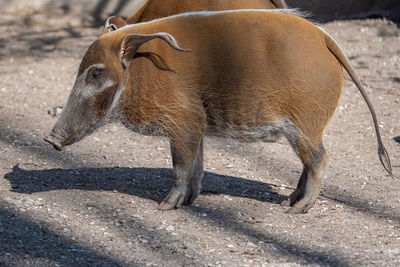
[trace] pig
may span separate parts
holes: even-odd
[[[347,71],[365,100],[372,115],[378,144],[378,155],[386,171],[391,174],[390,160],[382,141],[375,112],[355,71],[337,43],[322,29],[290,10],[239,10],[235,11],[201,12],[181,14],[144,23],[130,25],[100,36],[88,49],[80,65],[75,83],[60,117],[49,135],[45,140],[59,150],[80,140],[109,121],[120,121],[129,128],[142,134],[167,136],[170,142],[173,166],[174,183],[169,193],[157,208],[161,210],[168,210],[192,203],[199,194],[203,172],[203,136],[219,136],[239,139],[246,142],[265,141],[276,136],[282,136],[286,138],[303,164],[303,170],[296,189],[282,204],[289,207],[287,213],[306,213],[315,203],[322,186],[323,171],[327,163],[327,155],[322,142],[323,131],[338,105],[343,85],[342,66]]]
[[[284,8],[288,7],[284,0],[216,0],[171,0],[146,0],[131,17],[125,20],[118,16],[113,16],[108,18],[105,25],[105,29],[110,25],[114,25],[115,28],[120,28],[128,24],[132,24],[140,22],[144,22],[163,17],[186,12],[199,11],[217,11],[237,9],[261,9]]]

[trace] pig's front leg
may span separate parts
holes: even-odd
[[[201,139],[199,142],[192,143],[189,150],[185,149],[186,150],[180,149],[171,141],[171,151],[173,163],[174,184],[168,195],[160,204],[158,208],[160,210],[169,210],[175,208],[177,208],[183,204],[191,204],[197,197],[200,192],[201,182],[203,175],[203,143]]]

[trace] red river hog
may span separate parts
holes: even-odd
[[[199,194],[203,171],[203,139],[205,135],[235,138],[248,142],[261,140],[266,141],[281,135],[286,138],[302,162],[304,167],[296,189],[282,204],[290,207],[288,213],[305,213],[314,205],[322,186],[323,171],[327,162],[327,157],[322,141],[323,131],[335,111],[341,95],[343,84],[342,66],[347,71],[365,100],[372,115],[378,142],[378,155],[385,169],[391,174],[390,160],[382,142],[375,113],[362,85],[350,63],[337,44],[324,30],[288,10],[238,10],[234,11],[187,13],[143,23],[130,25],[103,35],[89,47],[80,65],[75,83],[62,113],[46,140],[59,150],[80,140],[107,122],[120,121],[134,131],[145,134],[167,136],[170,141],[173,164],[174,183],[169,193],[158,207],[162,210],[169,210],[184,204],[191,204]]]

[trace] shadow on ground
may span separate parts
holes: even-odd
[[[28,24],[19,26],[24,28],[24,30],[18,31],[11,31],[6,35],[3,34],[0,40],[0,59],[32,57],[43,58],[54,57],[53,52],[58,52],[71,55],[78,58],[81,58],[81,52],[76,54],[76,51],[81,51],[88,47],[91,39],[95,39],[96,36],[93,36],[83,33],[81,29],[70,26],[61,27],[54,29],[37,29],[37,27],[32,27]],[[4,24],[14,25],[20,23],[20,22],[9,20]],[[90,38],[90,41],[82,40],[85,38]],[[0,26],[2,24],[0,20]]]
[[[114,190],[124,193],[161,202],[162,198],[167,194],[173,183],[173,175],[171,169],[159,168],[91,168],[66,169],[34,170],[27,170],[21,169],[18,165],[13,167],[13,171],[4,176],[11,184],[13,192],[28,194],[38,192],[65,189],[100,190],[112,191]],[[223,194],[238,197],[242,197],[254,199],[265,202],[278,203],[285,199],[285,197],[270,190],[273,185],[265,183],[236,177],[220,175],[209,172],[205,172],[202,188],[202,194]]]
[[[28,194],[36,192],[60,189],[113,190],[136,195],[157,201],[161,201],[161,196],[172,183],[172,171],[168,169],[134,168],[106,168],[58,169],[34,171],[24,170],[15,165],[12,172],[5,176],[12,184],[13,191]],[[44,226],[22,219],[14,213],[0,209],[0,237],[7,242],[7,246],[4,250],[7,256],[3,260],[0,256],[0,263],[13,262],[13,258],[33,263],[39,260],[41,264],[57,263],[78,265],[85,264],[93,264],[93,266],[119,266],[127,263],[120,263],[104,255],[100,255],[65,238],[48,230]],[[340,266],[347,266],[347,260],[331,252],[319,251],[309,247],[296,244],[264,231],[256,229],[251,225],[239,221],[232,212],[219,209],[213,209],[200,202],[198,205],[181,209],[189,216],[200,216],[204,213],[209,214],[205,219],[216,225],[225,225],[227,231],[244,235],[251,240],[260,241],[276,249],[283,257],[299,261],[305,264],[316,264]],[[234,177],[206,173],[204,180],[207,184],[204,189],[217,194],[255,198],[261,201],[275,202],[281,200],[282,196],[270,191],[270,185]],[[135,220],[134,227],[129,229],[136,235],[152,236],[156,235],[157,240],[162,240],[163,250],[175,252],[174,248],[168,245],[171,241],[164,233],[154,230],[150,233],[145,222]],[[107,220],[116,208],[107,204],[96,208],[101,218]],[[266,197],[264,192],[270,192],[270,196]],[[161,257],[157,251],[151,252]],[[125,216],[117,219],[124,220]]]
[[[14,192],[26,194],[47,191],[65,189],[100,190],[116,190],[120,192],[160,202],[167,193],[173,182],[172,170],[163,168],[89,168],[67,169],[33,170],[25,170],[15,165],[13,171],[5,175],[6,179],[10,181]],[[197,205],[181,209],[191,216],[200,216],[204,213],[209,214],[205,219],[216,225],[225,225],[228,231],[237,232],[273,246],[285,257],[289,256],[293,259],[310,264],[346,265],[346,260],[327,252],[314,250],[306,246],[302,246],[283,240],[279,237],[257,229],[238,220],[232,212],[221,209],[214,209],[203,205],[200,201]],[[276,204],[285,198],[270,189],[274,185],[235,177],[215,174],[210,172],[206,172],[203,181],[203,194],[224,194],[236,197],[243,197]],[[116,207],[104,207],[97,208],[106,218]],[[145,231],[146,227],[136,227],[141,231]],[[106,209],[103,214],[102,209]],[[139,221],[134,223],[138,225]]]
[[[25,266],[32,264],[39,266],[47,266],[72,264],[74,266],[122,266],[122,263],[103,255],[101,255],[87,247],[83,246],[71,241],[60,235],[49,230],[44,226],[20,217],[14,212],[2,207],[7,207],[6,203],[0,201],[0,238],[1,242],[0,247],[0,266]]]
[[[67,39],[77,39],[81,38],[80,33],[76,31],[72,28],[64,28],[62,29],[53,30],[37,31],[31,31],[12,35],[11,38],[0,39],[0,46],[8,49],[7,56],[18,57],[30,56],[43,57],[49,57],[48,53],[56,51],[68,53],[75,52],[72,48],[67,46],[59,47],[59,44],[63,41]]]
[[[147,198],[160,202],[172,185],[172,169],[132,168],[86,168],[80,166],[88,164],[100,165],[94,162],[82,163],[79,157],[64,153],[59,153],[35,139],[15,130],[0,127],[0,141],[11,144],[18,138],[21,144],[17,147],[24,152],[43,160],[50,161],[66,167],[71,166],[79,166],[79,168],[67,169],[37,170],[38,171],[24,170],[15,165],[12,171],[4,176],[11,182],[13,192],[29,193],[71,188],[80,188],[90,190],[115,190]],[[281,201],[284,197],[270,191],[275,185],[240,178],[218,175],[207,171],[203,180],[202,193],[223,194],[245,197],[273,203]],[[400,221],[400,215],[398,210],[376,203],[370,204],[370,199],[353,197],[347,191],[325,185],[322,196],[369,214],[377,218],[383,218]],[[274,173],[270,175],[281,177],[281,173]],[[281,166],[286,166],[287,163],[276,162]],[[23,145],[27,140],[31,145]]]
[[[191,206],[184,210],[190,214],[201,214],[205,213],[209,216],[203,218],[209,221],[216,225],[222,225],[226,226],[226,230],[235,234],[239,233],[247,236],[250,240],[254,238],[255,240],[271,246],[276,249],[282,256],[284,258],[296,259],[302,265],[315,264],[323,266],[349,266],[348,260],[339,254],[332,252],[325,251],[324,249],[318,249],[312,248],[306,245],[301,245],[296,242],[284,240],[281,236],[276,236],[268,231],[263,231],[255,228],[251,225],[239,222],[236,217],[235,212],[219,209],[215,212],[210,208],[205,205],[197,205],[197,207]]]
[[[4,176],[11,184],[12,191],[23,194],[29,194],[54,190],[69,189],[96,190],[114,190],[124,193],[160,202],[167,193],[173,182],[172,170],[163,168],[89,168],[85,167],[61,169],[25,170],[16,165],[13,170]],[[77,250],[77,259],[99,259],[93,263],[106,264],[116,266],[120,264],[104,256],[80,247],[62,237],[47,230],[43,230],[41,226],[18,217],[0,208],[0,219],[3,214],[5,223],[0,224],[0,228],[7,231],[0,233],[1,240],[15,239],[6,253],[20,259],[26,254],[31,258],[44,258],[58,262],[74,262],[75,259],[70,258],[66,259],[60,256],[71,257],[69,254],[65,255],[59,253],[57,246],[69,246],[72,254]],[[209,215],[205,219],[216,225],[228,225],[227,231],[238,232],[247,236],[251,239],[260,240],[278,249],[279,253],[298,259],[303,263],[342,266],[348,265],[348,261],[335,254],[292,243],[270,233],[260,230],[240,221],[234,213],[220,209],[213,209],[203,205],[202,201],[197,201],[198,205],[182,208],[186,213],[199,216],[199,214],[207,213]],[[246,179],[206,172],[204,177],[202,194],[224,194],[237,197],[243,197],[271,203],[280,202],[285,197],[272,191],[274,185]],[[34,146],[18,146],[21,150],[55,162],[65,162],[58,153],[52,152],[53,150],[42,145],[38,141],[22,135],[20,139],[29,139]],[[335,201],[341,202],[354,207],[364,206],[365,202],[363,199],[353,199],[338,189],[328,188],[331,194],[340,196]],[[379,217],[400,220],[396,213],[391,214],[383,213],[384,207],[376,206],[366,207],[363,211]],[[8,143],[14,139],[7,134],[14,137],[20,135],[12,130],[0,129],[0,139]],[[47,251],[49,244],[56,244],[55,248],[50,248],[49,256],[30,248],[36,245],[44,246],[41,251]],[[30,240],[31,235],[36,236],[43,234],[38,244]],[[19,241],[28,243],[27,249]],[[212,205],[218,208],[218,202]],[[106,216],[112,213],[105,211]],[[13,235],[14,231],[21,236]]]

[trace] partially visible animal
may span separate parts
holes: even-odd
[[[236,11],[187,13],[143,23],[134,24],[103,35],[89,47],[80,65],[75,84],[62,113],[46,140],[59,150],[80,140],[107,122],[114,120],[122,121],[125,125],[135,131],[146,134],[167,136],[170,140],[174,174],[174,183],[169,193],[159,206],[162,211],[192,203],[199,194],[203,171],[203,139],[205,135],[225,136],[246,141],[268,140],[272,136],[281,135],[287,139],[304,166],[297,188],[282,205],[291,206],[288,213],[303,213],[308,211],[316,201],[322,186],[323,171],[327,162],[327,156],[322,140],[323,131],[336,109],[342,92],[343,80],[342,66],[346,69],[367,103],[373,118],[378,144],[378,155],[385,169],[391,174],[390,160],[382,141],[375,112],[356,73],[336,42],[323,30],[301,17],[279,10],[240,10]]]
[[[181,13],[197,11],[216,11],[242,9],[263,9],[286,8],[288,7],[285,0],[145,0],[143,3],[133,15],[125,20],[119,16],[113,16],[108,18],[105,25],[105,29],[110,25],[114,25],[115,29],[120,28],[128,24],[132,24],[140,22],[144,22]]]

